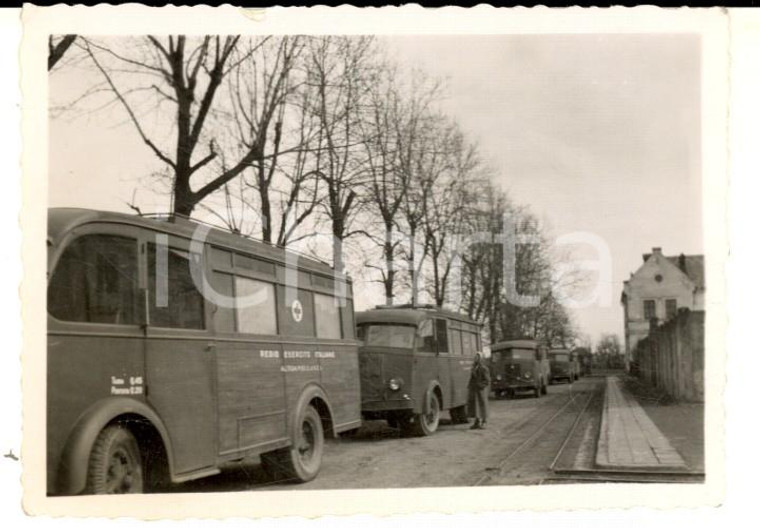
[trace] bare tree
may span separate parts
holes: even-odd
[[[378,215],[382,225],[383,233],[378,242],[382,250],[384,265],[367,264],[371,268],[379,269],[387,306],[393,304],[395,275],[394,260],[399,243],[399,239],[393,239],[396,226],[396,217],[407,189],[406,175],[397,169],[397,144],[394,123],[399,119],[401,100],[395,85],[395,70],[387,67],[379,72],[378,81],[372,84],[369,94],[369,103],[364,117],[358,121],[361,137],[361,142],[366,156],[367,188],[367,201],[371,210]],[[374,242],[375,237],[369,237]]]
[[[315,167],[315,161],[320,153],[311,148],[311,144],[319,129],[319,123],[309,111],[309,97],[314,95],[308,90],[303,90],[300,95],[295,132],[296,142],[300,147],[279,163],[280,182],[283,182],[282,188],[278,189],[279,199],[279,217],[276,244],[283,246],[304,236],[296,236],[296,231],[311,218],[322,197],[319,174]]]
[[[261,39],[249,39],[240,43],[232,58],[246,57],[228,78],[231,113],[231,122],[235,124],[232,150],[237,158],[245,157],[248,152],[252,153],[251,167],[253,174],[250,186],[258,194],[255,208],[261,219],[261,238],[266,242],[285,243],[291,226],[285,225],[299,198],[305,178],[302,171],[291,180],[283,214],[279,216],[280,223],[279,234],[274,220],[277,215],[273,202],[277,190],[275,180],[283,157],[303,148],[308,140],[303,133],[303,120],[298,124],[300,129],[288,134],[286,118],[291,97],[298,99],[299,82],[293,74],[304,47],[303,36],[269,37],[265,43],[260,43]],[[298,224],[304,219],[298,214],[294,223]],[[244,197],[244,203],[251,205]]]
[[[551,252],[551,246],[544,230],[536,217],[523,208],[518,208],[512,212],[512,219],[506,227],[512,229],[516,242],[513,254],[508,255],[515,260],[503,269],[507,273],[502,277],[503,291],[498,308],[499,325],[497,331],[503,337],[531,337],[542,340],[553,346],[569,346],[575,339],[576,331],[569,313],[556,296],[555,269],[556,263]],[[515,301],[514,294],[533,298],[533,303],[524,303]],[[519,235],[528,235],[528,242],[520,242]],[[511,290],[512,294],[506,295],[507,289]]]
[[[497,337],[498,309],[500,299],[503,270],[503,248],[499,241],[504,229],[504,217],[511,206],[505,193],[490,181],[486,179],[473,186],[472,191],[481,198],[472,201],[465,219],[469,232],[479,236],[461,249],[463,302],[462,309],[472,318],[484,323],[492,340]]]
[[[432,273],[428,288],[436,306],[443,306],[446,301],[451,271],[460,251],[459,244],[466,231],[470,204],[479,198],[470,192],[470,187],[477,182],[477,174],[480,164],[474,145],[467,143],[461,131],[455,124],[447,125],[440,137],[441,165],[430,176],[433,180],[431,191],[426,195],[427,201],[424,205],[423,225],[424,241]]]
[[[423,235],[421,244],[417,237],[422,230],[429,198],[439,174],[445,170],[445,153],[441,147],[441,140],[439,136],[444,130],[440,116],[433,115],[429,112],[423,112],[415,118],[398,123],[397,139],[399,143],[398,154],[398,170],[402,172],[408,187],[402,201],[401,210],[403,223],[401,228],[406,236],[405,255],[408,264],[407,268],[411,303],[417,305],[419,298],[419,276],[429,248]],[[421,255],[417,249],[422,249]]]
[[[405,144],[410,139],[408,131],[415,129],[428,112],[439,91],[439,83],[415,71],[405,76],[394,66],[386,64],[378,70],[375,82],[371,84],[368,103],[363,118],[359,122],[366,161],[367,200],[370,213],[378,215],[383,235],[371,238],[381,247],[383,264],[369,266],[379,270],[387,304],[393,304],[396,279],[395,259],[401,247],[401,238],[397,236],[400,217],[410,185],[411,171],[401,167],[402,151],[407,152],[415,147]]]
[[[324,214],[330,221],[333,244],[333,267],[338,270],[344,269],[343,248],[344,241],[354,234],[366,232],[360,229],[352,229],[351,224],[360,205],[359,194],[364,162],[355,147],[359,143],[357,119],[360,114],[359,109],[366,98],[372,69],[374,39],[370,37],[339,37],[329,36],[312,39],[310,43],[307,84],[314,92],[312,111],[320,126],[313,145],[318,151],[313,168],[324,184],[326,199],[320,203]]]
[[[623,352],[619,336],[613,333],[604,333],[600,338],[596,346],[594,362],[603,368],[620,368],[623,364]]]
[[[172,170],[172,211],[189,217],[197,204],[235,178],[256,159],[257,152],[252,148],[244,152],[240,158],[216,171],[210,170],[210,164],[218,155],[213,127],[208,126],[224,79],[256,50],[251,49],[232,58],[240,40],[239,36],[210,36],[194,38],[181,35],[162,38],[149,35],[126,46],[101,44],[89,39],[80,38],[83,48],[103,77],[118,102],[124,109],[141,138],[157,158]],[[174,153],[160,146],[157,140],[149,136],[142,122],[139,101],[133,100],[131,96],[148,92],[158,99],[157,107],[168,105],[173,109]],[[192,178],[206,170],[205,178],[196,189],[192,184]],[[207,142],[208,150],[205,156],[196,155],[201,142]]]

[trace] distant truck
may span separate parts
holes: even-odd
[[[519,339],[500,342],[492,345],[490,363],[492,390],[497,397],[514,396],[517,392],[532,391],[536,398],[546,393],[550,375],[550,367],[546,347],[539,342],[531,339]]]
[[[567,349],[553,349],[549,351],[550,375],[550,383],[556,383],[560,381],[565,381],[571,384],[578,376],[578,365],[577,361],[573,359],[571,351]]]

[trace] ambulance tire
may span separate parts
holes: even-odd
[[[262,464],[265,470],[274,480],[279,481],[307,482],[314,479],[320,470],[324,446],[324,431],[320,417],[316,409],[308,404],[299,415],[296,425],[297,428],[292,446],[261,455]]]

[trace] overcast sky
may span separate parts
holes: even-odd
[[[606,242],[613,258],[611,305],[573,310],[582,331],[595,339],[603,332],[622,333],[622,311],[618,302],[623,280],[641,264],[641,255],[656,245],[669,255],[702,253],[700,176],[700,49],[698,36],[684,35],[555,35],[423,37],[392,37],[384,40],[400,62],[417,65],[432,75],[447,78],[445,108],[480,145],[483,155],[495,169],[499,182],[517,203],[528,205],[558,236],[579,231],[594,233]],[[131,128],[112,114],[105,129],[101,118],[50,121],[50,206],[80,206],[123,211],[136,185],[135,174],[157,165]],[[78,76],[57,72],[51,76],[51,93],[75,92]],[[141,189],[137,198],[144,205],[166,203]],[[586,248],[577,248],[584,258],[594,257]]]

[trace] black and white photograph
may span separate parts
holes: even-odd
[[[251,495],[257,503],[319,491],[377,493],[467,492],[552,497],[566,507],[602,507],[607,499],[665,501],[670,490],[715,502],[709,485],[721,482],[723,356],[726,160],[712,161],[710,135],[725,109],[712,98],[725,96],[725,80],[713,75],[722,37],[719,11],[680,18],[656,9],[643,17],[557,19],[531,25],[498,10],[480,10],[481,29],[465,19],[461,31],[421,7],[413,15],[432,26],[415,30],[410,18],[391,32],[390,21],[356,13],[356,28],[327,8],[323,27],[317,11],[289,26],[276,13],[250,9],[237,25],[201,24],[214,10],[185,10],[147,22],[83,23],[89,8],[71,11],[61,24],[33,25],[45,8],[30,13],[28,47],[35,51],[39,129],[26,122],[25,138],[38,134],[31,177],[40,183],[25,200],[34,202],[36,262],[28,269],[36,302],[33,350],[25,350],[38,417],[28,429],[39,443],[32,466],[35,500],[54,508],[73,496],[137,494],[157,507],[193,503]]]

